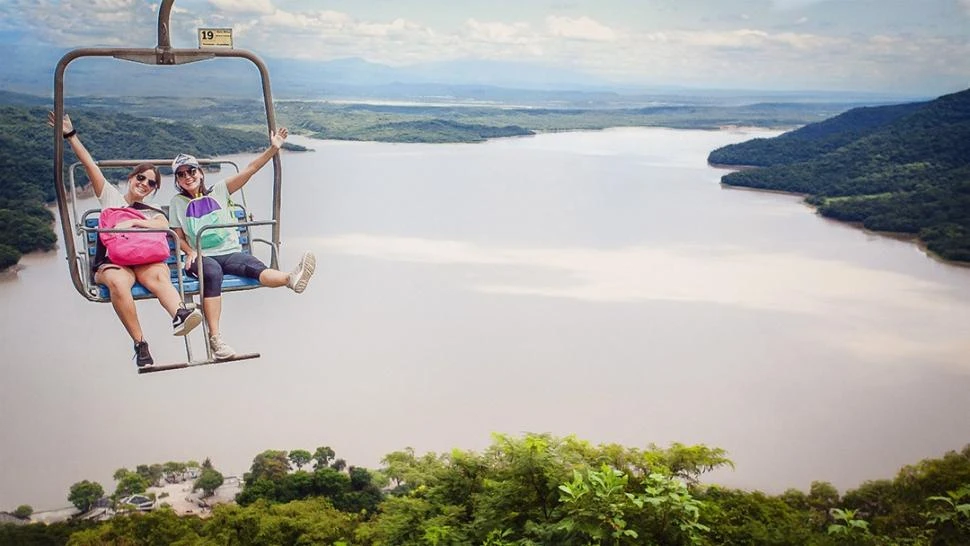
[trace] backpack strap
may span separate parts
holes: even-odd
[[[142,202],[136,202],[129,206],[139,211],[146,210],[150,210],[156,212],[160,214],[165,215],[164,211],[160,209],[147,204]]]

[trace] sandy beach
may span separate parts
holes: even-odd
[[[206,518],[211,512],[212,507],[217,505],[233,503],[236,495],[242,490],[242,479],[236,476],[228,476],[221,487],[217,489],[211,497],[203,498],[201,490],[192,493],[193,480],[147,488],[146,493],[152,493],[156,495],[156,508],[167,504],[179,515],[195,515]],[[34,523],[52,523],[65,521],[78,515],[78,510],[72,506],[58,509],[34,512],[29,520]],[[91,514],[99,519],[93,510]]]
[[[235,495],[241,490],[242,480],[235,476],[228,476],[221,487],[216,490],[212,496],[204,498],[201,490],[192,492],[192,481],[170,484],[149,488],[146,493],[155,493],[158,506],[168,505],[179,515],[195,514],[194,515],[206,516],[211,512],[211,508],[219,504],[226,504],[234,502]]]

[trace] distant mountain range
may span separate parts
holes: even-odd
[[[287,99],[402,100],[426,102],[489,103],[594,108],[695,104],[739,105],[760,102],[849,102],[875,104],[895,103],[930,98],[896,95],[888,93],[802,92],[777,92],[680,88],[676,87],[635,88],[616,84],[590,74],[533,62],[508,62],[468,59],[394,67],[353,58],[325,61],[267,58],[275,97]],[[157,67],[105,58],[87,58],[73,61],[66,72],[67,96],[155,96],[171,94],[188,97],[215,96],[240,98],[257,96],[260,92],[258,79],[250,62],[239,59],[221,59],[175,67]],[[47,96],[52,95],[54,68],[67,49],[3,44],[0,48],[4,61],[0,90]],[[178,79],[171,76],[178,69]]]
[[[949,259],[970,262],[970,93],[969,89],[927,102],[853,109],[827,120],[809,125],[772,139],[758,139],[717,149],[709,154],[709,162],[716,164],[756,166],[760,168],[742,170],[723,176],[722,184],[805,193],[823,215],[840,220],[859,223],[870,230],[916,234],[929,250]]]

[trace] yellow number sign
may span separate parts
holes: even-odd
[[[232,28],[199,28],[199,47],[233,47],[232,32]]]

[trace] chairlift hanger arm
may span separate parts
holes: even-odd
[[[55,188],[65,247],[73,284],[81,295],[93,301],[99,301],[85,291],[76,254],[77,248],[72,233],[72,225],[64,179],[64,164],[63,117],[65,112],[64,101],[64,77],[67,66],[73,61],[82,57],[109,57],[146,64],[163,65],[177,65],[216,58],[246,58],[257,67],[261,79],[268,134],[272,134],[277,129],[268,70],[264,62],[252,52],[232,48],[202,47],[195,49],[179,49],[171,47],[170,17],[175,0],[162,0],[159,7],[157,44],[155,48],[79,48],[66,53],[57,64],[54,77],[54,138]],[[273,217],[276,222],[272,229],[272,240],[279,245],[280,237],[281,183],[281,161],[278,154],[272,158],[274,170],[273,205]],[[275,255],[271,267],[278,268]]]
[[[175,65],[216,58],[244,58],[256,65],[260,74],[262,84],[264,108],[269,136],[276,131],[276,121],[268,70],[264,62],[255,54],[245,50],[217,48],[191,49],[167,49],[171,62],[163,62],[162,48],[79,48],[66,53],[58,62],[55,72],[54,101],[55,125],[55,165],[56,189],[59,203],[66,202],[66,195],[63,189],[63,175],[62,168],[64,159],[63,126],[64,104],[64,77],[67,66],[74,60],[84,57],[110,57],[149,64],[164,65]],[[273,240],[280,241],[279,225],[281,205],[281,160],[278,154],[272,157],[274,172],[273,205],[273,216],[277,221],[277,226],[273,228]],[[68,218],[66,208],[60,211],[62,218]]]
[[[174,242],[175,252],[165,262],[174,272],[174,278],[183,301],[192,301],[183,279],[183,263],[178,248],[182,242],[177,232],[168,226],[148,224],[142,228],[101,230],[91,214],[101,212],[97,209],[86,212],[82,218],[77,214],[75,171],[77,167],[84,166],[92,180],[97,179],[103,184],[102,168],[128,167],[147,162],[157,166],[168,165],[171,159],[94,161],[77,139],[79,160],[65,171],[65,120],[64,89],[66,68],[71,62],[82,57],[111,57],[121,60],[159,66],[178,65],[217,58],[245,58],[256,66],[260,74],[268,133],[272,147],[276,124],[268,69],[260,58],[248,51],[229,48],[200,46],[197,50],[171,48],[170,21],[174,0],[161,0],[158,15],[158,42],[155,48],[79,48],[66,53],[56,64],[54,78],[54,104],[53,108],[55,188],[66,254],[75,290],[90,301],[101,302],[110,301],[103,284],[95,289],[88,271],[89,258],[96,255],[99,234],[103,232],[134,231],[165,232]],[[250,225],[272,225],[272,241],[261,241],[269,243],[272,250],[271,267],[278,269],[277,248],[280,240],[281,162],[278,154],[274,154],[273,221],[249,222],[242,227],[228,225],[246,233],[244,248],[251,253]],[[194,361],[191,346],[186,338],[187,361],[153,368],[139,369],[139,373],[170,370],[194,366],[259,358],[259,353],[239,354],[224,360],[215,360],[209,350],[204,361]],[[260,286],[254,279],[239,278],[224,281],[223,289],[244,290]],[[228,163],[239,173],[239,167],[229,160],[200,160],[201,165]],[[148,291],[139,285],[141,294],[132,293],[135,299],[153,297]],[[241,220],[245,219],[245,197],[242,206],[233,214]],[[66,173],[70,176],[70,200],[64,178]],[[202,299],[202,280],[200,276],[197,292]],[[77,227],[77,239],[71,232]]]

